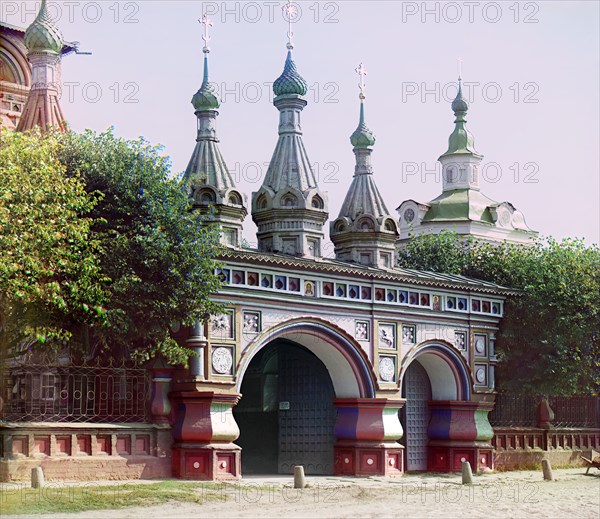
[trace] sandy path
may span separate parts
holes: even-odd
[[[85,519],[148,518],[278,518],[375,518],[394,517],[411,518],[415,517],[472,518],[583,518],[600,519],[600,476],[584,476],[584,471],[579,468],[554,470],[556,481],[544,482],[540,472],[527,471],[492,474],[476,477],[474,486],[461,486],[460,475],[412,475],[393,479],[309,478],[310,487],[300,492],[289,487],[290,478],[249,478],[238,484],[226,485],[218,496],[202,504],[172,503],[156,506],[85,512],[66,516]],[[62,515],[43,515],[44,519],[66,517]]]

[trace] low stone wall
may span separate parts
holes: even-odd
[[[1,423],[0,428],[0,481],[5,482],[30,480],[32,468],[42,467],[47,481],[147,479],[171,477],[171,446],[172,440],[169,426],[148,424],[76,424],[54,423]]]
[[[584,466],[580,456],[592,457],[592,450],[600,450],[600,429],[579,429],[559,428],[553,429],[514,427],[506,427],[504,428],[494,428],[494,436],[492,443],[495,449],[494,454],[494,465],[497,470],[533,469],[540,467],[542,458],[548,459],[553,467]]]
[[[495,468],[499,471],[533,469],[540,468],[542,459],[548,459],[553,467],[575,467],[584,465],[581,456],[586,456],[589,460],[592,450],[554,450],[546,451],[539,449],[534,450],[526,450],[496,451],[494,457]]]

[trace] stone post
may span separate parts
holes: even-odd
[[[545,396],[540,399],[537,409],[537,426],[540,428],[548,429],[552,428],[552,423],[555,419],[555,415],[549,404],[548,398]]]

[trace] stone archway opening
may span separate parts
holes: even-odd
[[[432,469],[432,457],[436,455],[432,440],[443,438],[450,439],[450,422],[441,423],[439,419],[441,406],[447,405],[447,416],[451,416],[451,410],[456,404],[467,401],[470,397],[470,380],[465,362],[448,346],[441,344],[427,344],[416,347],[413,352],[409,353],[401,375],[402,383],[402,397],[407,401],[399,416],[405,433],[403,441],[405,448],[405,462],[407,471],[424,471]],[[437,453],[439,458],[447,455]]]
[[[334,405],[335,391],[329,372],[324,363],[312,352],[300,344],[284,339],[276,339],[260,350],[253,358],[247,367],[241,387],[242,398],[232,412],[241,432],[236,444],[242,447],[242,474],[291,474],[295,465],[303,465],[307,474],[334,474],[334,455],[336,410]]]

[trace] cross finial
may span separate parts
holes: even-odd
[[[294,48],[293,41],[292,23],[293,19],[295,21],[299,14],[297,5],[293,4],[291,0],[287,0],[287,4],[283,8],[284,11],[287,17],[289,27],[287,35],[288,39],[287,48],[290,50]]]
[[[359,87],[360,91],[359,98],[362,100],[366,99],[365,98],[365,94],[364,94],[366,87],[364,80],[364,77],[368,74],[366,69],[362,62],[360,63],[358,68],[356,69],[355,70],[359,76],[360,78]]]
[[[209,28],[213,26],[212,20],[208,16],[207,14],[204,14],[201,19],[198,20],[201,25],[204,25],[204,33],[202,37],[204,44],[203,52],[206,54],[210,52],[210,48],[208,46],[210,39],[209,32]]]
[[[462,64],[463,60],[460,56],[457,60],[458,74],[458,76],[459,82],[462,78]]]

